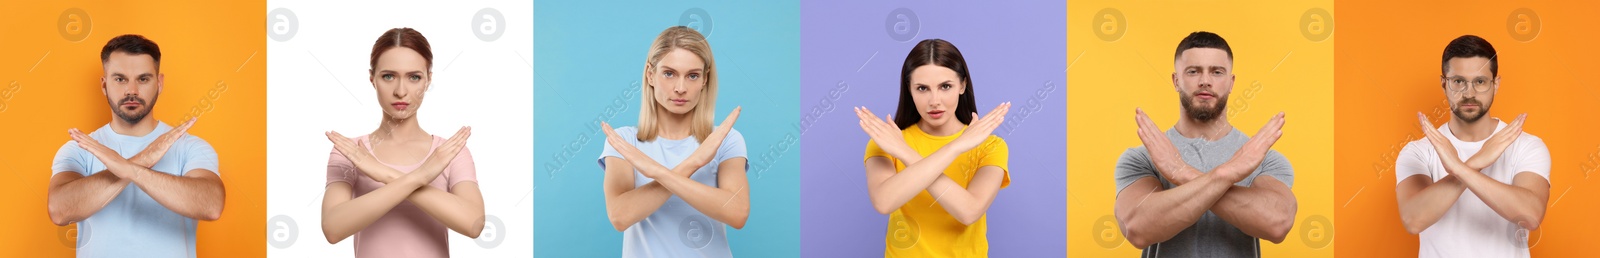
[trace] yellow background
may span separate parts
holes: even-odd
[[[1273,148],[1287,157],[1296,171],[1293,189],[1299,204],[1295,226],[1282,244],[1261,241],[1263,256],[1292,257],[1333,257],[1331,225],[1307,225],[1307,217],[1319,216],[1333,222],[1333,49],[1335,35],[1314,42],[1301,34],[1301,16],[1314,7],[1334,13],[1332,1],[1182,2],[1070,1],[1068,5],[1068,216],[1068,257],[1134,257],[1140,253],[1123,239],[1114,223],[1096,223],[1112,217],[1116,191],[1113,177],[1114,165],[1125,149],[1141,145],[1135,134],[1134,108],[1142,108],[1166,131],[1179,119],[1179,100],[1171,81],[1173,54],[1179,41],[1192,31],[1213,31],[1226,39],[1234,51],[1236,80],[1229,101],[1230,123],[1251,136],[1275,113],[1286,112],[1285,134]],[[1113,7],[1122,13],[1127,26],[1106,28],[1104,23],[1096,23],[1096,12]],[[1125,30],[1115,41],[1104,41],[1095,30],[1112,31]]]
[[[4,201],[0,214],[0,257],[72,257],[75,225],[59,227],[49,221],[46,206],[51,161],[58,148],[68,140],[66,129],[94,130],[112,121],[111,111],[98,85],[103,72],[98,57],[106,41],[120,34],[141,34],[158,43],[162,51],[161,72],[167,75],[165,86],[151,116],[176,127],[187,116],[201,117],[189,133],[207,140],[219,154],[220,169],[226,190],[226,204],[220,220],[198,223],[197,246],[198,257],[264,257],[266,244],[265,219],[265,1],[4,1],[0,23],[5,24],[0,38],[0,94],[0,147],[0,168],[7,176],[0,183],[0,195]],[[58,32],[58,18],[68,8],[79,8],[88,14],[87,38],[74,42]]]

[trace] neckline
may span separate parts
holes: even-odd
[[[392,167],[416,167],[421,165],[431,158],[437,146],[434,142],[437,142],[438,136],[432,135],[430,133],[429,147],[426,156],[421,159],[414,164],[408,165],[395,165],[384,161],[376,155],[371,142],[371,134],[363,136],[361,140],[368,142],[370,144],[364,144],[369,154],[371,154],[374,160],[375,160],[381,164]]]
[[[955,133],[950,135],[942,136],[933,135],[921,129],[920,124],[913,124],[912,126],[907,128],[907,130],[912,130],[917,135],[928,138],[936,140],[949,140],[958,137],[964,133],[968,126],[964,125]]]

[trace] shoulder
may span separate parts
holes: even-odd
[[[1529,150],[1543,150],[1547,151],[1547,145],[1543,142],[1541,138],[1529,133],[1523,132],[1513,143],[1518,149]]]
[[[632,126],[626,126],[622,127],[617,127],[613,130],[621,137],[626,140],[630,142],[638,142],[638,138],[637,140],[639,130],[638,127]],[[600,136],[604,138],[604,135]]]

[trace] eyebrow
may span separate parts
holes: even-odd
[[[667,70],[680,70],[667,65],[662,65],[660,66],[664,68]],[[694,69],[686,70],[686,72],[698,72],[702,70],[704,68],[696,68]]]

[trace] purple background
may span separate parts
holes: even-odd
[[[1014,103],[1005,125],[994,132],[1009,143],[1011,186],[1001,190],[988,212],[990,256],[999,257],[1065,257],[1065,94],[1065,1],[1014,3],[1010,2],[904,1],[802,1],[801,6],[801,120],[797,125],[803,133],[801,144],[801,233],[802,257],[862,257],[884,252],[887,217],[873,210],[866,190],[862,158],[868,138],[860,129],[851,107],[864,105],[880,115],[892,112],[898,99],[898,78],[902,61],[917,41],[930,38],[947,39],[961,50],[970,68],[979,112],[984,114],[1003,101]],[[910,9],[917,17],[919,28],[915,36],[902,42],[891,36],[890,12],[902,7]]]

